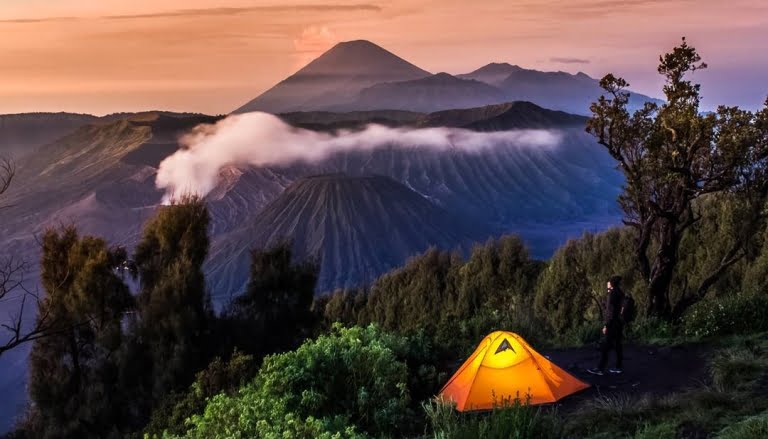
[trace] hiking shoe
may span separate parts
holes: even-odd
[[[621,374],[623,373],[623,369],[617,368],[612,368],[608,369],[608,372],[612,374]]]
[[[599,376],[603,376],[604,374],[603,370],[594,368],[596,369],[587,369],[587,372],[591,374]]]

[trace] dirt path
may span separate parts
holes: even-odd
[[[599,395],[622,394],[640,395],[649,393],[659,395],[677,392],[699,385],[707,380],[707,358],[712,349],[702,345],[690,345],[670,347],[654,347],[631,345],[625,345],[624,350],[624,373],[619,375],[607,374],[603,377],[588,374],[585,370],[596,366],[600,354],[596,347],[583,347],[558,350],[541,351],[553,362],[573,375],[593,386],[589,389],[564,399],[557,405],[566,411],[575,408],[586,399],[591,399]],[[614,365],[615,358],[612,353],[609,359],[609,368]]]

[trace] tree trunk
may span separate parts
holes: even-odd
[[[671,313],[672,309],[669,297],[669,291],[678,257],[678,249],[681,236],[681,233],[677,231],[674,223],[669,221],[664,221],[661,226],[660,234],[660,247],[655,257],[649,280],[648,292],[649,296],[648,309],[650,315],[666,319],[671,317]]]

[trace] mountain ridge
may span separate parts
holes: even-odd
[[[529,101],[546,108],[582,115],[589,115],[589,107],[603,92],[597,80],[583,73],[549,72],[528,69],[507,63],[492,62],[468,73],[453,75],[443,72],[433,75],[377,45],[364,39],[338,44],[298,71],[234,111],[238,113],[258,110],[273,113],[316,111],[344,112],[374,110],[398,110],[424,112],[498,104],[510,101]],[[630,109],[640,108],[647,101],[660,101],[631,91]]]
[[[431,76],[413,80],[382,83],[363,89],[359,94],[356,100],[344,108],[365,110],[380,109],[386,109],[408,111],[431,112],[459,108],[470,108],[499,103],[505,100],[503,91],[489,84],[472,79],[463,79],[443,72]]]

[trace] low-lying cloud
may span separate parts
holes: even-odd
[[[459,128],[394,128],[371,124],[360,130],[342,130],[332,133],[324,133],[293,127],[272,114],[255,112],[230,116],[214,124],[199,125],[179,140],[183,148],[167,158],[160,164],[156,180],[157,187],[166,191],[164,202],[169,201],[174,195],[187,194],[207,195],[218,184],[219,174],[223,167],[234,165],[268,166],[273,165],[286,165],[298,162],[316,162],[324,159],[335,153],[372,150],[383,147],[420,148],[435,150],[457,150],[469,152],[478,152],[502,145],[521,147],[554,147],[560,143],[561,137],[558,132],[545,130],[518,130],[482,133]]]
[[[550,58],[550,62],[569,64],[590,64],[591,61],[587,59],[578,58],[564,57],[554,57]]]

